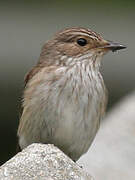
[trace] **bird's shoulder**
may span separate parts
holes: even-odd
[[[26,87],[26,86],[31,79],[37,75],[41,76],[39,77],[42,78],[42,74],[44,76],[48,76],[50,74],[54,74],[54,76],[57,76],[55,73],[57,69],[60,69],[56,66],[45,66],[41,64],[38,64],[35,66],[25,75],[24,80],[24,87]],[[57,74],[59,74],[58,72]]]

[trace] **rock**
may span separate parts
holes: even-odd
[[[135,91],[133,94],[129,95],[122,100],[116,105],[114,107],[107,115],[105,119],[101,125],[101,127],[92,145],[89,150],[89,152],[80,159],[79,163],[88,171],[92,173],[93,177],[97,180],[133,180],[135,179]]]
[[[19,153],[4,164],[0,167],[0,179],[3,180],[92,180],[93,178],[89,175],[81,168],[68,157],[61,151],[56,147],[52,145],[40,144],[36,143],[29,146],[21,152]]]

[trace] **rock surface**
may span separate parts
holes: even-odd
[[[75,163],[56,147],[52,145],[38,144],[37,143],[31,145],[5,163],[5,164],[0,167],[0,180],[93,180],[93,178],[89,175],[81,168]]]
[[[79,164],[83,164],[81,165],[89,172],[91,172],[93,177],[97,180],[135,180],[135,92],[130,95],[129,95],[119,102],[107,115],[101,126],[97,135],[94,141],[87,154],[82,157],[79,161]]]

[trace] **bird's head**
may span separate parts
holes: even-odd
[[[83,28],[69,28],[63,30],[59,32],[50,40],[43,46],[40,58],[40,62],[45,62],[52,65],[52,64],[56,64],[61,65],[59,64],[66,65],[70,65],[80,61],[80,62],[86,59],[88,59],[95,62],[97,58],[98,59],[102,59],[100,58],[109,51],[115,51],[126,48],[124,45],[117,43],[111,42],[113,41],[104,40],[102,36],[99,34],[89,29]]]

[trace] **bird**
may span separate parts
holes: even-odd
[[[106,110],[108,94],[103,78],[100,72],[101,59],[108,51],[115,51],[126,48],[124,45],[106,40],[99,34],[87,28],[77,27],[72,27],[70,28],[66,28],[58,32],[49,40],[45,44],[42,48],[39,59],[36,65],[26,74],[25,79],[23,96],[22,101],[22,113],[20,119],[17,133],[19,146],[21,150],[33,143],[53,144],[56,146],[75,162],[84,154],[87,152],[99,128],[101,119],[103,118]]]

